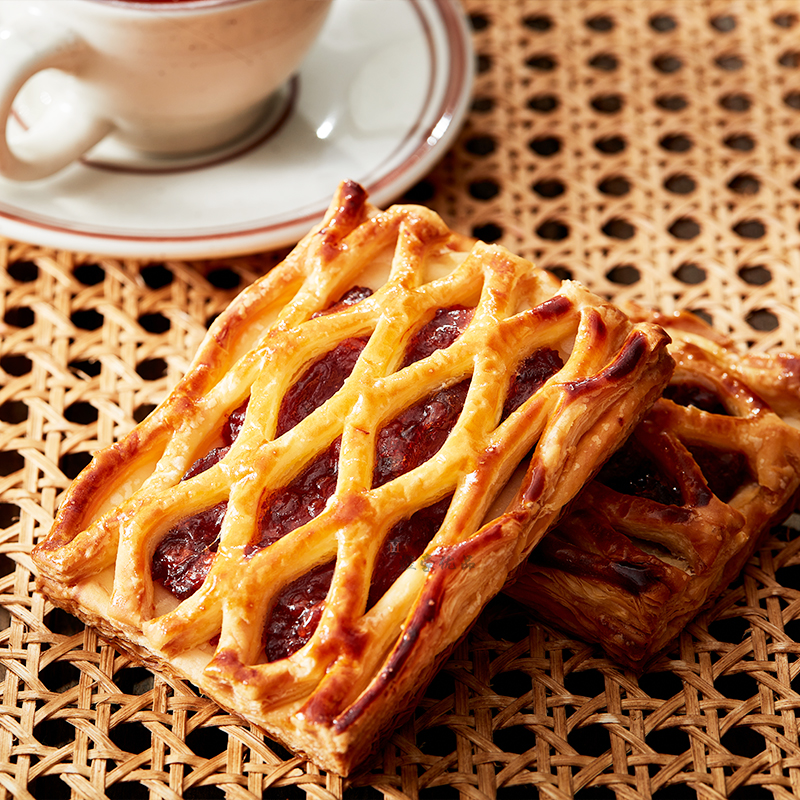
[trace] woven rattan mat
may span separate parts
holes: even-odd
[[[638,677],[605,660],[601,653],[543,627],[506,599],[495,600],[431,686],[414,718],[389,741],[383,759],[347,781],[321,773],[206,701],[186,684],[155,678],[33,593],[29,548],[48,529],[62,492],[95,450],[131,428],[181,375],[210,321],[239,289],[274,264],[277,254],[213,263],[135,263],[46,250],[0,241],[0,494],[2,634],[0,638],[0,795],[17,797],[134,798],[530,798],[755,798],[800,796],[800,741],[798,737],[800,622],[800,538],[779,527],[723,599],[702,614],[651,670]],[[744,347],[800,349],[800,3],[794,0],[467,0],[479,61],[473,106],[457,144],[406,199],[430,204],[454,227],[510,248],[609,297],[699,311]]]

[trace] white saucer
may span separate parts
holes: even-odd
[[[131,164],[115,160],[107,143],[50,179],[21,184],[0,178],[0,236],[46,246],[102,255],[155,260],[213,258],[272,249],[294,243],[320,220],[339,181],[353,179],[364,185],[376,205],[386,205],[426,174],[451,143],[468,108],[474,68],[469,28],[457,0],[336,0],[321,35],[290,87],[286,88],[264,128],[237,148],[203,163]]]

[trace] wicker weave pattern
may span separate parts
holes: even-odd
[[[637,677],[600,658],[592,649],[536,624],[517,607],[502,599],[492,604],[429,690],[414,719],[395,735],[382,763],[345,784],[310,767],[220,711],[186,685],[153,678],[32,593],[29,548],[49,527],[60,495],[89,452],[112,442],[181,376],[211,317],[223,309],[235,291],[276,261],[275,255],[216,264],[143,265],[3,243],[0,253],[0,525],[2,533],[3,691],[0,712],[0,796],[75,798],[380,798],[593,797],[791,798],[800,795],[798,691],[800,539],[789,529],[777,528],[742,577],[647,674]],[[459,141],[441,163],[406,199],[428,202],[453,228],[499,241],[521,255],[566,272],[605,296],[704,312],[740,345],[800,350],[800,257],[796,183],[800,172],[800,4],[791,0],[469,0],[480,63],[473,108]]]

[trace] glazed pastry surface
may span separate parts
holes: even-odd
[[[186,376],[154,413],[114,446],[98,453],[66,494],[51,534],[34,551],[40,590],[156,669],[187,678],[218,702],[332,772],[348,774],[406,714],[447,653],[605,459],[622,442],[663,388],[673,367],[663,329],[647,321],[636,323],[574,282],[563,283],[503,249],[453,234],[433,212],[413,205],[374,209],[358,184],[341,185],[325,218],[279,266],[242,292],[212,325]]]
[[[534,551],[507,592],[553,625],[599,645],[620,663],[640,670],[666,647],[705,604],[719,594],[742,569],[771,525],[781,522],[793,510],[800,482],[800,358],[789,353],[740,355],[725,338],[694,316],[684,313],[671,316],[627,306],[631,318],[658,322],[673,338],[669,348],[677,367],[663,394],[630,437]]]

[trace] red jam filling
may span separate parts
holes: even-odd
[[[686,382],[667,386],[663,392],[663,396],[682,406],[693,406],[701,410],[714,414],[729,415],[727,409],[713,390],[698,384]]]
[[[688,448],[699,467],[711,491],[723,502],[728,503],[743,485],[754,480],[746,457],[741,451],[730,451],[708,446],[702,447],[693,445]]]
[[[427,461],[440,449],[459,417],[469,386],[468,379],[438,391],[401,413],[378,433],[373,486],[380,486]],[[340,442],[339,438],[287,485],[264,496],[259,513],[258,538],[249,544],[248,555],[270,545],[320,514],[336,486]],[[153,557],[153,576],[181,600],[192,595],[203,582],[216,552],[225,504],[221,504],[182,522],[167,534]],[[265,627],[265,651],[268,662],[289,656],[306,643],[315,630],[333,574],[334,562],[317,567],[288,586],[278,598]],[[350,338],[313,364],[288,391],[279,410],[277,435],[282,435],[335,394],[352,371],[367,341]],[[448,497],[396,524],[387,534],[379,553],[368,600],[370,608],[422,553],[441,525],[451,501]],[[415,334],[408,346],[402,366],[406,366],[452,344],[470,323],[474,310],[457,306],[438,310],[431,321]],[[522,361],[512,382],[503,415],[507,417],[563,365],[556,352],[545,348]],[[223,431],[223,444],[194,463],[185,478],[199,474],[223,457],[238,434],[247,404],[232,414]],[[351,305],[370,295],[369,290],[357,286],[323,314]]]
[[[600,483],[619,493],[645,498],[664,505],[683,506],[683,496],[677,483],[665,474],[635,439],[631,438],[609,459],[600,471],[597,477]]]
[[[317,626],[332,579],[336,562],[330,562],[313,569],[287,586],[277,600],[265,630],[264,643],[267,662],[273,662],[289,656],[309,640]]]
[[[564,366],[562,358],[557,351],[549,348],[542,348],[526,358],[520,363],[510,382],[509,388],[502,414],[503,420],[516,410],[540,388],[547,380]]]

